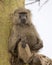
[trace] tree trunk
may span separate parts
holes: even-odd
[[[12,22],[10,21],[9,14],[11,13],[16,9],[20,7],[24,7],[24,1],[26,0],[0,0],[0,65],[10,65],[9,60],[8,46],[8,39],[10,32],[11,27],[12,29]]]

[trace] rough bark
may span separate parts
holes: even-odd
[[[9,14],[13,12],[13,11],[19,7],[24,7],[24,0],[0,0],[0,65],[10,65],[9,60],[8,46],[8,39],[10,32],[11,27],[12,29],[12,21],[11,23]]]

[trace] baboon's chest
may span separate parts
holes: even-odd
[[[21,34],[25,34],[33,31],[30,30],[32,30],[31,27],[23,26],[25,27],[19,27],[15,29]]]
[[[26,37],[26,40],[30,46],[32,46],[37,43],[37,39],[35,34],[32,28],[30,27],[22,27],[15,29],[18,31],[19,35],[25,36],[22,38]]]

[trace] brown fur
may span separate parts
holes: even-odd
[[[16,48],[18,47],[16,47],[21,40],[24,40],[25,41],[23,45],[25,45],[25,43],[28,43],[29,47],[30,47],[31,51],[35,51],[36,52],[43,47],[43,45],[42,41],[39,36],[38,32],[36,31],[35,26],[34,27],[31,21],[31,14],[29,10],[24,8],[20,8],[16,10],[12,15],[13,26],[9,39],[9,51],[11,52],[12,56],[13,58],[14,56],[14,60],[17,60],[15,59],[19,57],[18,56],[17,53],[18,55],[18,50]],[[21,23],[19,17],[19,13],[21,13],[22,12],[26,12],[27,14],[26,13],[27,16],[26,23],[24,24]],[[14,62],[15,63],[11,65],[17,65],[15,61]],[[24,63],[21,63],[18,65],[22,64]]]

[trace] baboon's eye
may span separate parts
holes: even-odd
[[[23,12],[19,13],[19,16],[20,18],[26,16],[27,18],[27,13],[26,12]]]
[[[19,18],[21,18],[21,15],[19,15]]]

